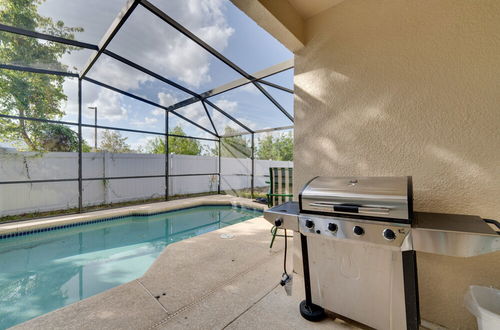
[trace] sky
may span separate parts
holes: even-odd
[[[110,44],[108,49],[198,93],[204,92],[242,77],[195,43],[139,5]],[[214,48],[250,74],[292,58],[293,54],[227,0],[153,0],[151,2]],[[98,125],[162,132],[165,127],[165,111],[85,81],[83,87],[83,123],[94,124],[94,111],[87,107],[98,106]],[[41,15],[64,21],[65,25],[83,27],[85,32],[76,33],[75,40],[97,44],[126,0],[47,0],[38,8]],[[165,106],[187,99],[191,96],[167,84],[130,67],[106,55],[102,55],[87,76]],[[209,99],[214,103],[252,129],[258,129],[293,125],[252,83]],[[66,114],[61,120],[77,121],[78,100],[76,79],[67,79],[63,86],[68,98],[64,105]],[[179,110],[180,114],[213,131],[211,124],[201,103],[196,103]],[[83,50],[64,55],[62,62],[75,70],[81,69],[93,51]],[[189,136],[210,137],[207,133],[171,114],[169,118],[171,128],[179,124]],[[293,95],[265,85],[265,89],[293,115]],[[220,113],[209,107],[209,111],[219,134],[228,125],[242,132],[242,129]],[[121,132],[134,150],[156,136],[143,134]],[[293,89],[293,71],[289,70],[268,78],[270,81]],[[93,144],[93,129],[84,129],[83,134],[88,143]]]

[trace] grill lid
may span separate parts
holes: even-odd
[[[316,177],[306,184],[299,196],[301,213],[328,214],[347,214],[377,219],[381,218],[406,223],[411,223],[412,213],[412,194],[411,177]]]

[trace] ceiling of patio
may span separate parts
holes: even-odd
[[[300,16],[305,19],[309,18],[319,13],[344,1],[345,0],[287,0],[295,9]]]

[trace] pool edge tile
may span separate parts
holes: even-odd
[[[35,219],[16,223],[0,224],[0,240],[19,235],[27,235],[32,234],[41,229],[55,230],[67,228],[66,226],[73,225],[86,225],[98,220],[109,221],[129,216],[152,215],[201,206],[216,205],[229,205],[235,207],[242,207],[250,209],[264,211],[267,207],[266,205],[257,203],[247,199],[228,195],[212,195],[192,198],[145,204],[114,209],[105,210],[73,215],[65,215],[53,218],[39,219]]]

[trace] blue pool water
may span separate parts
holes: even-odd
[[[149,216],[133,216],[92,224],[0,240],[0,329],[6,328],[122,284],[142,276],[155,259],[168,244],[234,224],[261,215],[260,211],[228,206],[202,206]]]

